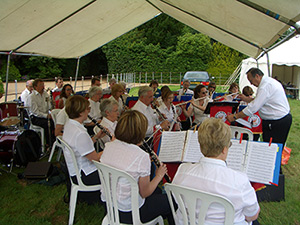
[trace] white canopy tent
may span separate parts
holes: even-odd
[[[269,53],[270,74],[272,77],[276,77],[283,82],[286,83],[290,82],[298,88],[300,87],[300,34],[287,41],[273,49]],[[249,58],[242,61],[239,84],[241,90],[248,85],[250,86],[255,90],[257,89],[252,85],[251,85],[247,79],[246,73],[249,69],[253,67],[257,67],[262,70],[265,75],[268,75],[268,71],[267,58],[265,54],[264,56],[258,59],[258,61],[252,58]]]
[[[153,18],[161,13],[165,13],[199,31],[222,43],[247,55],[255,58],[265,49],[269,47],[292,25],[299,31],[296,21],[300,21],[300,3],[296,0],[188,0],[58,0],[0,0],[0,51],[8,53],[7,73],[6,80],[8,80],[8,72],[11,53],[30,53],[59,58],[79,58],[100,47],[112,40]]]
[[[298,1],[292,0],[254,0],[250,1],[244,0],[129,0],[43,0],[1,0],[0,5],[0,51],[34,53],[57,58],[74,58],[82,56],[96,49],[119,36],[142,24],[163,12],[220,42],[245,54],[256,58],[263,48],[267,48],[273,44],[283,32],[300,19],[300,5]]]

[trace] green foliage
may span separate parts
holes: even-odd
[[[213,76],[218,76],[221,74],[225,75],[224,74],[228,77],[232,74],[243,58],[246,58],[246,56],[241,54],[238,52],[218,42],[213,43],[213,44],[211,56],[209,60],[208,67],[208,72]]]
[[[10,63],[8,78],[9,81],[19,80],[21,77],[21,75],[18,68],[16,67],[12,61]],[[4,62],[0,70],[0,76],[1,80],[5,82],[6,80],[6,75],[7,71],[6,62]]]
[[[177,44],[176,51],[171,53],[167,61],[167,68],[171,71],[182,71],[203,70],[207,70],[207,65],[211,52],[212,48],[210,43],[210,39],[205,35],[199,33],[197,34],[187,33],[178,38],[178,42]]]

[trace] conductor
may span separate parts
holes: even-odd
[[[263,141],[269,142],[272,136],[272,142],[285,144],[292,122],[292,116],[290,113],[290,107],[282,85],[276,80],[270,77],[264,75],[260,69],[256,68],[251,68],[247,73],[247,78],[252,85],[258,87],[256,96],[254,100],[251,99],[242,94],[238,95],[240,99],[246,102],[250,102],[247,107],[243,110],[236,114],[232,114],[227,116],[227,121],[232,122],[239,118],[242,118],[248,116],[252,116],[255,112],[259,111],[260,116],[262,119]]]

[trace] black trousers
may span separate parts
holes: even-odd
[[[156,189],[150,196],[146,198],[144,203],[142,207],[139,209],[141,222],[145,223],[150,221],[159,216],[161,216],[165,219],[166,218],[168,219],[168,223],[171,225],[175,224],[174,220],[168,200],[167,195],[162,193],[161,189],[157,188]],[[119,215],[121,223],[132,224],[132,213],[130,212],[125,212],[119,211]],[[177,209],[177,206],[175,202],[174,205],[175,209]]]
[[[84,202],[90,205],[100,203],[101,205],[105,205],[104,204],[101,200],[101,195],[100,191],[94,191],[92,192],[78,192],[78,198],[77,196],[78,201],[83,202]],[[92,173],[88,175],[84,175],[86,174],[82,171],[81,172],[81,176],[82,182],[86,185],[96,185],[100,184],[100,180],[99,175],[97,170]],[[78,184],[76,176],[72,176],[71,178],[74,183],[77,184]]]
[[[284,147],[292,122],[292,116],[290,113],[288,114],[282,118],[277,120],[262,120],[263,140],[265,142],[269,142],[271,137],[272,137],[272,142],[277,143],[282,143]]]
[[[32,115],[31,118],[32,124],[42,127],[44,130],[46,142],[46,144],[50,145],[49,132],[48,123],[48,119],[46,118],[37,117]],[[54,123],[52,119],[50,119],[50,126],[51,144],[53,144],[55,140],[55,138],[54,132],[55,128]]]

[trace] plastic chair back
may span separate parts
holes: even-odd
[[[234,217],[235,213],[234,208],[232,204],[229,200],[222,196],[201,191],[181,186],[173,184],[165,183],[165,189],[167,193],[171,208],[175,221],[177,217],[172,202],[172,193],[177,201],[178,205],[178,210],[180,210],[182,214],[183,222],[184,225],[197,224],[195,220],[198,220],[198,225],[204,225],[207,212],[209,206],[213,203],[219,203],[224,207],[225,211],[225,220],[224,225],[232,225],[234,221]],[[201,206],[198,213],[196,213],[197,203],[200,199],[201,203]]]
[[[246,128],[239,127],[235,126],[230,126],[231,130],[231,135],[232,133],[231,137],[235,139],[240,139],[242,133],[243,134],[247,134],[248,136],[248,140],[251,141],[253,140],[253,135],[252,131]]]
[[[127,180],[131,187],[131,196],[132,212],[132,216],[133,224],[143,224],[140,220],[139,210],[138,197],[139,190],[138,185],[136,181],[130,174],[102,163],[94,161],[94,163],[98,170],[100,177],[102,188],[105,194],[107,210],[107,214],[102,223],[113,225],[116,224],[120,224],[118,209],[117,194],[118,180],[121,178]],[[156,224],[158,223],[162,225],[164,224],[161,215],[153,220],[145,224]]]
[[[101,190],[101,186],[99,185],[86,185],[82,182],[81,177],[76,158],[75,153],[71,147],[63,140],[61,136],[57,136],[56,140],[62,148],[65,156],[66,152],[68,152],[72,158],[72,162],[76,172],[76,176],[78,184],[75,184],[70,177],[71,185],[71,192],[69,208],[70,210],[69,220],[69,224],[73,224],[74,217],[75,213],[77,198],[78,191],[83,191],[87,192],[92,191],[96,191]]]
[[[55,126],[56,126],[56,118],[58,114],[61,110],[62,109],[54,109],[52,110],[51,111],[51,116]]]

